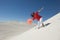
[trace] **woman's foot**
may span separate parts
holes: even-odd
[[[44,24],[42,22],[42,27],[44,27]]]

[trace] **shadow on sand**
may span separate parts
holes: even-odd
[[[51,24],[52,23],[48,23],[43,26],[47,26]]]

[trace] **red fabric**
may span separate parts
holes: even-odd
[[[37,11],[36,13],[35,11],[34,16],[32,19],[34,20],[37,19],[39,21],[42,16],[39,15]]]

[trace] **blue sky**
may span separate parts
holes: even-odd
[[[29,18],[31,18],[31,16],[30,16],[33,11],[36,11],[42,7],[44,7],[44,9],[39,13],[42,17],[43,15],[43,20],[46,20],[59,12],[60,12],[60,0],[0,0],[0,21],[16,21],[14,20],[21,21],[25,21]]]

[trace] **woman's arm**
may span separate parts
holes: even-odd
[[[40,13],[43,9],[43,7],[36,12],[39,12]]]

